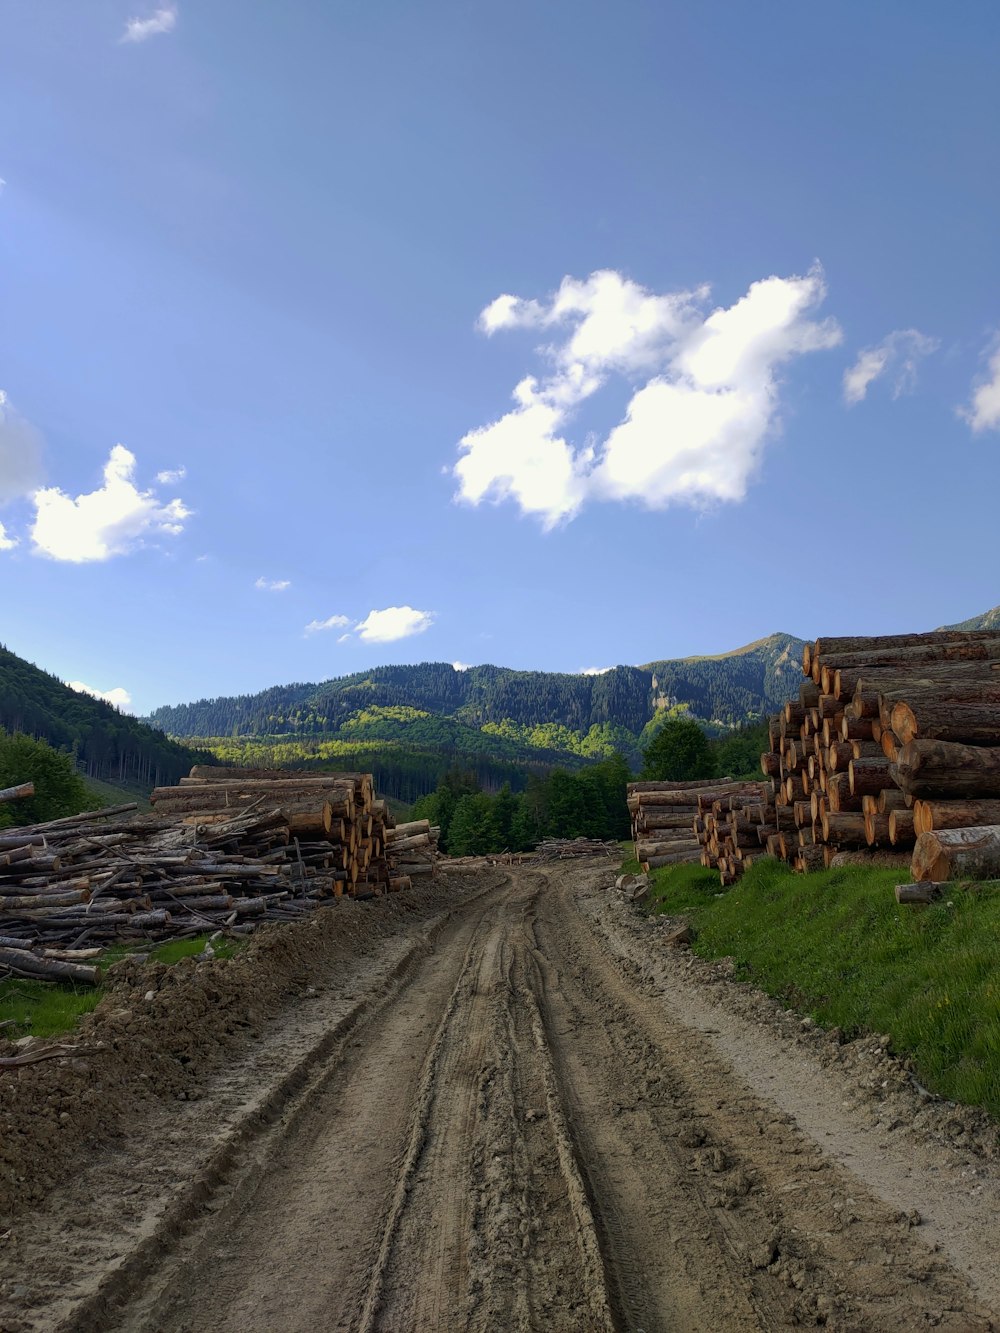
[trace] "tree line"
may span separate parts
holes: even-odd
[[[558,769],[545,776],[530,776],[524,789],[516,793],[508,783],[494,794],[484,791],[473,774],[457,768],[446,772],[434,792],[414,803],[411,819],[426,819],[441,828],[441,849],[451,856],[482,855],[530,850],[546,837],[588,837],[619,841],[629,836],[629,819],[625,799],[629,770],[624,758],[617,755],[575,773]]]
[[[506,784],[495,794],[485,791],[474,773],[456,767],[446,771],[434,791],[416,802],[411,816],[441,826],[441,850],[452,856],[481,855],[532,850],[542,839],[585,837],[621,842],[631,835],[625,788],[633,775],[624,756],[617,754],[574,773],[559,768],[544,776],[530,776],[521,792]],[[751,777],[759,773],[760,753],[768,746],[767,723],[756,723],[712,739],[697,722],[682,716],[669,719],[657,731],[643,753],[641,778],[660,781],[696,780],[720,776]]]
[[[149,786],[174,784],[196,763],[212,762],[211,757],[179,743],[105,702],[71,689],[58,679],[0,647],[0,728],[48,741],[53,747],[69,752],[85,775],[114,782],[134,782]]]

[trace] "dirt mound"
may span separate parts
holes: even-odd
[[[109,970],[105,998],[68,1039],[80,1052],[63,1058],[0,1073],[0,1215],[7,1217],[38,1201],[67,1174],[77,1152],[125,1133],[128,1123],[150,1099],[186,1098],[202,1076],[258,1036],[260,1025],[343,962],[377,951],[382,940],[489,887],[482,871],[475,878],[453,874],[433,886],[360,904],[344,899],[298,923],[263,927],[234,958],[199,961],[189,957],[172,966],[128,959]],[[0,1054],[15,1054],[12,1043],[3,1042]],[[503,881],[503,872],[492,872],[496,884]]]

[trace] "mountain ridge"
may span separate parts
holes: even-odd
[[[680,707],[705,722],[729,728],[781,706],[798,687],[803,640],[778,632],[726,653],[657,660],[638,666],[617,665],[599,674],[527,671],[488,664],[459,669],[443,661],[379,667],[315,683],[297,682],[245,695],[216,697],[155,709],[146,720],[171,735],[185,737],[337,734],[356,724],[373,710],[408,708],[448,718],[476,728],[506,724],[527,727],[556,725],[584,735],[596,727],[622,727],[637,738],[663,711]]]

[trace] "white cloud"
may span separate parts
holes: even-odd
[[[779,368],[792,358],[836,345],[842,337],[836,321],[807,318],[826,296],[822,273],[818,266],[802,277],[771,277],[755,283],[735,305],[704,314],[708,288],[656,295],[614,271],[600,271],[581,281],[567,277],[549,302],[500,296],[479,315],[479,328],[488,334],[518,327],[561,330],[563,340],[539,349],[550,373],[523,378],[514,391],[515,408],[494,422],[464,435],[453,472],[459,483],[458,498],[474,504],[513,498],[524,513],[538,515],[546,528],[573,517],[588,500],[634,500],[654,509],[678,501],[694,505],[743,499],[767,438],[779,425]],[[625,378],[631,392],[622,420],[602,442],[575,446],[565,436],[572,412],[615,374]]]
[[[468,664],[455,660],[452,664],[454,670],[458,672],[463,672],[472,668],[472,664]]]
[[[290,580],[269,579],[262,576],[255,581],[254,587],[259,590],[263,590],[275,592],[280,592],[284,591],[291,586]]]
[[[308,634],[346,627],[351,623],[349,617],[342,615],[333,615],[324,620],[315,619],[305,626],[305,633]]]
[[[8,536],[3,523],[0,523],[0,551],[9,550],[18,545],[18,539]]]
[[[36,513],[31,533],[35,553],[58,560],[79,563],[105,560],[125,553],[151,535],[179,535],[190,512],[178,498],[164,504],[150,491],[140,491],[134,484],[136,458],[130,451],[119,444],[112,449],[103,473],[104,485],[94,492],[71,498],[55,487],[36,491],[33,497]]]
[[[177,8],[173,3],[158,7],[151,16],[144,19],[133,17],[127,20],[124,32],[120,40],[124,43],[135,43],[142,42],[153,36],[171,32],[177,24]]]
[[[338,636],[337,643],[342,644],[350,640],[351,636],[350,632]]]
[[[585,676],[598,676],[609,673],[615,669],[613,666],[599,668],[595,667],[591,667],[583,669],[578,673]]]
[[[68,687],[78,692],[85,693],[99,699],[107,702],[123,710],[128,709],[132,702],[131,694],[123,687],[116,687],[107,691],[103,691],[79,681],[67,681]]]
[[[959,413],[968,423],[974,432],[1000,428],[1000,335],[991,343],[992,351],[987,360],[987,372],[974,387],[971,403],[967,408],[960,409]]]
[[[371,611],[365,620],[358,622],[355,627],[360,638],[366,642],[383,643],[394,641],[426,631],[434,621],[434,613],[415,609],[409,606],[403,606]]]
[[[42,480],[42,438],[39,432],[12,407],[5,392],[0,389],[0,503],[13,498],[29,494]]]
[[[861,350],[854,364],[843,374],[843,392],[847,405],[854,405],[864,399],[871,384],[888,371],[893,371],[892,398],[897,398],[915,388],[919,360],[937,350],[940,342],[914,329],[892,331],[879,344]]]
[[[180,467],[170,470],[162,470],[156,474],[156,481],[161,484],[168,485],[174,484],[185,479],[187,475],[186,467],[182,465]]]

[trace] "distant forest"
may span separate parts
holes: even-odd
[[[489,665],[457,670],[449,663],[385,666],[318,684],[302,683],[273,687],[257,694],[213,698],[154,710],[148,721],[177,737],[319,736],[336,734],[357,715],[369,709],[403,707],[453,719],[471,728],[508,724],[527,728],[554,723],[580,735],[595,727],[618,727],[638,737],[660,710],[673,704],[685,705],[699,718],[731,726],[777,709],[799,688],[802,642],[782,633],[721,657],[668,660],[641,667],[620,666],[596,675],[520,671]]]
[[[147,786],[171,784],[187,773],[193,763],[211,762],[211,756],[169,739],[163,733],[93,697],[70,689],[60,680],[0,646],[0,729],[47,741],[53,747],[68,752],[87,776],[113,782],[133,782]]]

